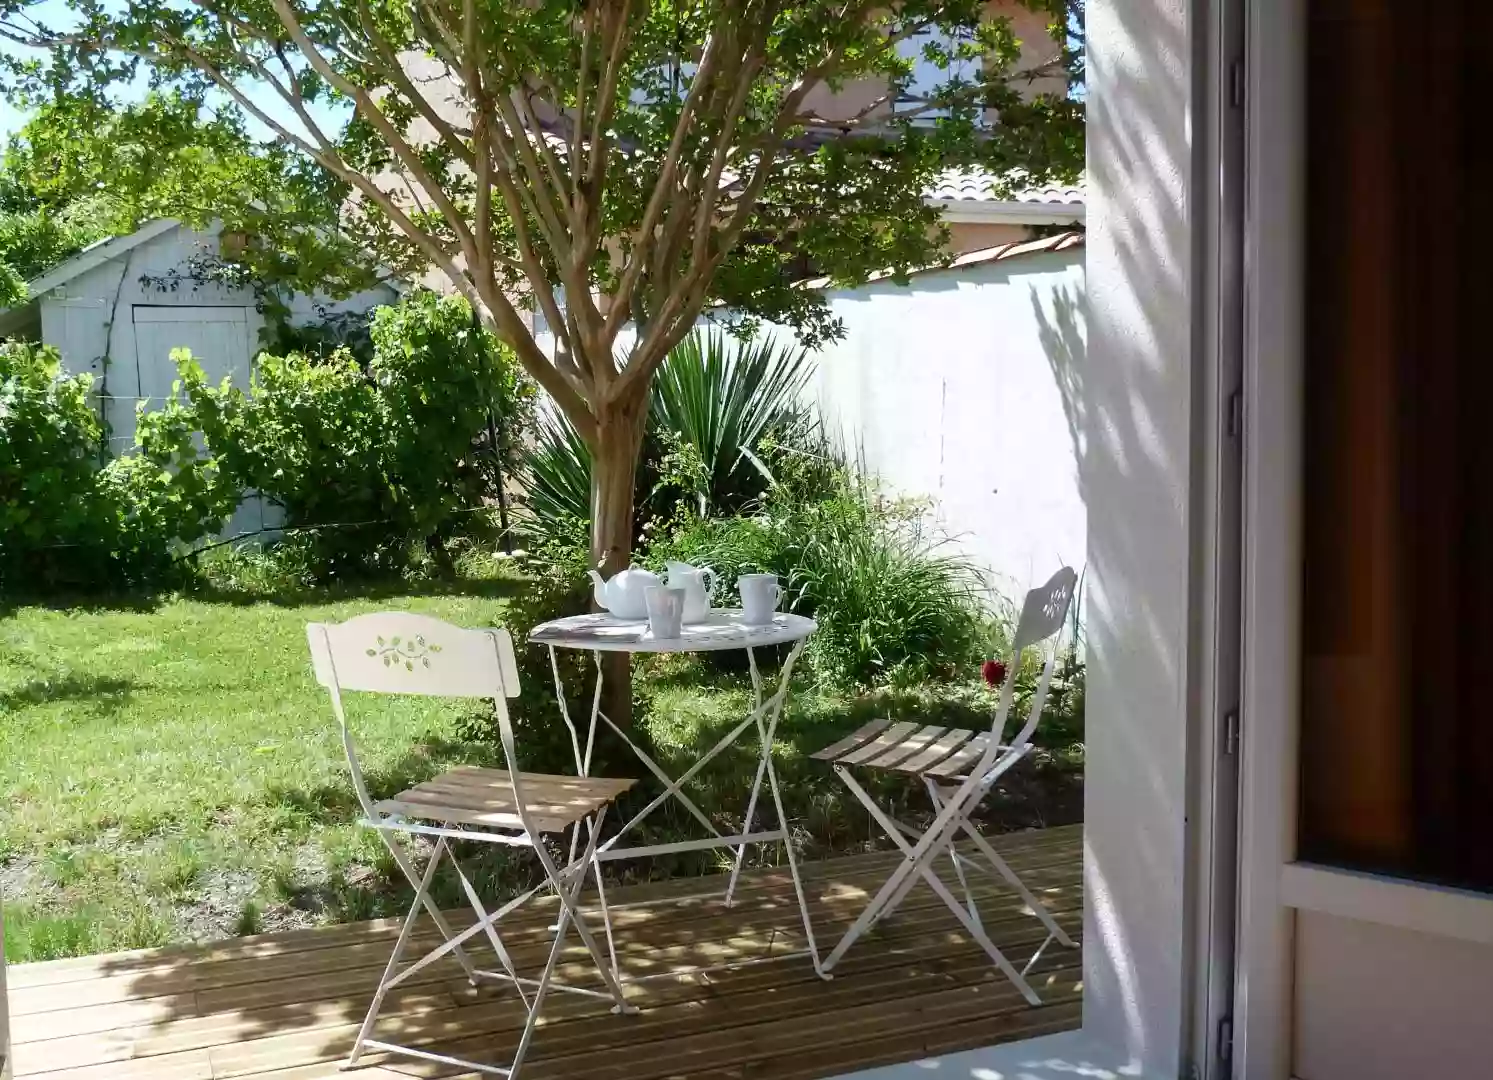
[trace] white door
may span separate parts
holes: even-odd
[[[253,350],[253,333],[248,306],[159,306],[137,305],[133,307],[133,317],[139,396],[147,401],[147,408],[157,408],[170,394],[179,374],[170,356],[174,349],[188,348],[211,384],[216,386],[227,376],[236,388],[249,388]],[[264,526],[264,512],[258,495],[246,499],[224,530],[226,537],[256,531]]]
[[[133,309],[139,394],[143,398],[166,397],[178,375],[169,355],[173,349],[188,348],[202,367],[210,383],[216,383],[228,375],[235,385],[248,388],[252,348],[249,323],[249,309],[245,307],[181,307],[136,305]]]

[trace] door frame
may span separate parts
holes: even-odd
[[[1253,0],[1246,13],[1248,102],[1247,117],[1244,296],[1245,382],[1244,539],[1241,805],[1234,1076],[1240,1080],[1285,1080],[1291,1068],[1294,914],[1281,895],[1281,868],[1295,859],[1298,705],[1300,681],[1301,525],[1300,521],[1305,163],[1305,0]]]

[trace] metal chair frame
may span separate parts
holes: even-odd
[[[308,624],[307,632],[317,680],[328,690],[363,818],[358,822],[377,831],[416,893],[344,1068],[354,1067],[367,1049],[379,1050],[499,1076],[516,1077],[530,1048],[541,1008],[549,990],[611,1000],[614,1012],[633,1012],[618,982],[611,920],[603,892],[599,894],[609,957],[604,957],[578,903],[589,870],[600,880],[597,846],[610,797],[558,827],[558,821],[537,817],[524,789],[547,779],[521,773],[506,698],[518,695],[519,683],[511,638],[504,629],[469,630],[411,613],[375,613],[337,624]],[[501,822],[478,825],[409,814],[374,801],[368,790],[344,709],[344,691],[491,699],[504,753],[513,813],[495,814]],[[512,984],[527,1009],[526,1021],[511,1064],[496,1066],[372,1038],[388,992],[446,955],[453,955],[474,987],[483,979]],[[489,912],[450,846],[458,840],[531,848],[543,868],[546,881]],[[498,923],[546,888],[553,888],[561,904],[547,961],[538,979],[520,976],[498,930]],[[429,893],[442,859],[450,860],[476,921],[456,933]],[[573,924],[607,989],[603,991],[558,982],[553,976]],[[563,866],[557,865],[542,841],[544,833],[559,833],[585,822],[588,840]],[[420,911],[425,910],[443,938],[443,944],[401,967]],[[419,873],[400,836],[434,836],[436,843],[423,873]],[[497,957],[501,970],[479,968],[464,945],[481,933]],[[626,786],[631,781],[599,781]]]
[[[1075,943],[976,827],[971,816],[997,781],[1033,749],[1032,739],[1040,720],[1059,653],[1059,642],[1078,579],[1073,569],[1064,567],[1043,586],[1027,593],[1013,641],[1013,654],[994,715],[987,743],[967,776],[946,781],[933,775],[922,775],[934,812],[932,823],[922,830],[896,820],[878,805],[843,761],[834,761],[833,769],[902,853],[904,858],[825,959],[822,968],[828,974],[859,938],[896,909],[919,881],[925,881],[1031,1005],[1042,1003],[1026,976],[1054,939],[1071,948]],[[984,927],[965,872],[966,868],[994,871],[1012,887],[1047,929],[1047,938],[1019,970],[990,938]],[[1031,647],[1044,647],[1046,656],[1025,724],[1008,744],[1004,735],[1024,652]],[[946,855],[950,860],[965,900],[962,904],[933,868],[936,861]],[[970,838],[985,864],[958,851],[954,845],[961,834]]]

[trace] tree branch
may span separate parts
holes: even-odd
[[[629,309],[631,294],[644,265],[666,197],[674,194],[673,181],[683,147],[693,123],[696,106],[710,85],[718,59],[721,35],[713,30],[707,41],[700,63],[684,101],[659,174],[641,222],[634,236],[630,256],[614,296],[614,303],[608,314],[602,335],[609,346],[614,342]]]
[[[305,32],[288,0],[269,0],[281,22],[307,61],[316,72],[356,104],[358,109],[379,132],[416,181],[436,204],[457,237],[469,265],[474,265],[479,261],[473,237],[462,214],[458,211],[443,188],[427,170],[419,155],[373,100],[369,93],[337,72]]]

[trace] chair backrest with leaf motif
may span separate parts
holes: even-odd
[[[358,759],[345,714],[342,694],[347,691],[383,694],[489,699],[492,703],[519,806],[525,805],[519,794],[514,741],[506,700],[519,694],[519,683],[512,639],[503,628],[465,629],[428,616],[405,612],[382,612],[358,616],[339,624],[311,623],[306,627],[315,677],[329,691],[359,802],[370,819],[377,817]]]

